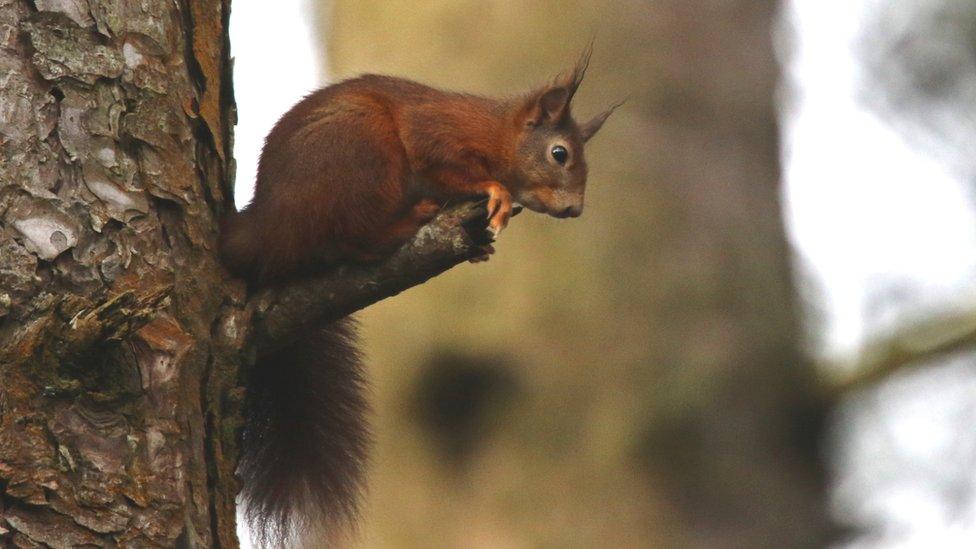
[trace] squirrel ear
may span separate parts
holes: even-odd
[[[586,142],[595,135],[609,117],[617,108],[623,104],[623,100],[613,105],[606,110],[599,114],[580,126],[580,134],[584,142]]]
[[[534,125],[538,125],[544,122],[558,122],[569,113],[569,106],[584,77],[592,52],[592,41],[583,51],[573,69],[556,77],[553,83],[535,96],[530,107],[529,121]]]
[[[562,87],[555,87],[546,90],[538,97],[534,112],[534,117],[537,123],[548,122],[558,122],[568,112],[569,98],[569,94],[568,90]]]
[[[583,51],[572,70],[559,75],[549,86],[533,96],[530,102],[528,120],[534,127],[545,122],[558,122],[569,113],[569,106],[586,73],[586,68],[590,63],[590,58],[593,54],[593,44],[591,41]]]
[[[568,92],[567,103],[571,102],[572,99],[583,80],[591,58],[593,50],[592,40],[581,53],[573,69],[569,72],[559,76],[556,81],[562,86],[566,88]]]
[[[531,126],[537,126],[547,123],[558,123],[568,111],[568,92],[565,88],[556,86],[543,89],[529,97],[525,109],[525,120]]]

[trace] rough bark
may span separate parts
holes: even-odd
[[[0,545],[69,547],[119,544],[134,546],[235,546],[233,461],[235,411],[238,401],[235,342],[214,329],[240,311],[241,289],[228,284],[214,256],[217,217],[231,204],[230,133],[232,115],[226,33],[229,0],[89,0],[1,0],[0,5],[0,363]]]

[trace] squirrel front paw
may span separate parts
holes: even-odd
[[[512,216],[513,206],[511,194],[504,187],[499,184],[491,185],[487,190],[489,199],[487,206],[489,223],[488,224],[488,230],[495,238],[506,227],[511,216]]]

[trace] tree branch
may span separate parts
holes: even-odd
[[[843,372],[830,385],[829,392],[838,395],[843,395],[875,384],[905,369],[924,365],[951,354],[976,347],[976,314],[969,312],[923,321],[895,333],[866,344],[855,360],[844,363],[827,364],[824,368],[829,372]]]
[[[389,257],[376,264],[362,265],[345,265],[316,278],[293,283],[283,287],[261,290],[247,303],[252,316],[252,342],[261,354],[272,352],[298,335],[303,327],[336,320],[409,288],[420,284],[458,264],[482,255],[484,246],[491,243],[491,235],[486,231],[487,213],[484,201],[459,203],[446,208],[416,234],[414,238]]]

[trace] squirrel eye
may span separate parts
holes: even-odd
[[[568,159],[568,152],[566,148],[562,146],[559,145],[552,147],[551,152],[552,157],[561,165],[565,164]]]

